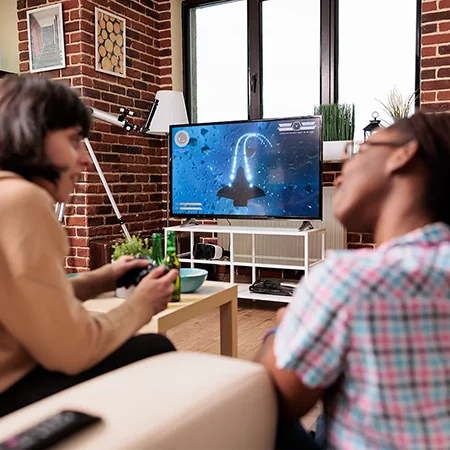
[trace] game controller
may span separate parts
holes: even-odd
[[[147,276],[154,268],[159,267],[158,265],[154,264],[149,261],[149,265],[146,267],[142,267],[134,268],[130,270],[123,275],[116,281],[116,285],[118,288],[123,287],[127,288],[131,286],[137,286],[141,282],[143,278]],[[148,258],[143,256],[139,256],[134,259],[144,259],[148,260]],[[168,271],[166,268],[166,274]]]

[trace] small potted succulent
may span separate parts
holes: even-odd
[[[121,256],[125,255],[136,256],[145,256],[151,259],[151,246],[149,238],[142,238],[139,236],[133,235],[130,241],[124,239],[120,241],[113,244],[112,247],[113,251],[112,256],[112,261],[116,260]],[[126,287],[116,288],[116,297],[124,298],[128,298],[132,291],[133,291],[134,287],[124,288]]]
[[[355,118],[355,104],[324,104],[315,107],[314,114],[322,116],[323,128],[323,139],[324,143],[323,152],[323,160],[341,160],[344,152],[346,145],[354,140]]]

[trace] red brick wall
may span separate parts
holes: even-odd
[[[140,119],[134,121],[142,125],[157,89],[172,89],[171,66],[170,15],[170,0],[63,0],[66,61],[67,68],[41,74],[56,79],[61,79],[79,90],[85,103],[116,115],[120,106],[130,107]],[[155,229],[161,228],[164,208],[162,193],[166,170],[167,147],[164,139],[144,137],[134,133],[127,133],[119,128],[104,123],[96,122],[90,137],[91,142],[129,231],[148,233]],[[77,188],[71,204],[66,209],[66,224],[70,242],[70,254],[66,261],[69,272],[86,270],[89,266],[89,240],[104,236],[119,235],[121,230],[104,189],[96,172],[93,168],[87,172]],[[96,6],[126,18],[126,36],[127,78],[122,78],[95,71],[94,50],[94,10]],[[18,0],[18,21],[20,64],[21,73],[29,71],[29,64],[26,10],[55,2],[51,0]]]
[[[424,0],[422,3],[422,47],[421,70],[421,100],[422,108],[426,111],[435,111],[444,112],[450,110],[450,0]]]

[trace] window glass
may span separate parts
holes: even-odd
[[[375,3],[371,0],[339,0],[339,103],[355,103],[356,116],[355,139],[363,140],[363,128],[371,121],[373,111],[379,112],[383,125],[391,122],[376,99],[386,103],[390,92],[394,89],[405,98],[415,92],[416,51],[416,0],[379,0]]]
[[[274,118],[313,114],[315,105],[319,104],[320,100],[320,0],[267,0],[262,3],[263,86],[263,114],[265,118]]]
[[[190,76],[192,97],[192,109],[191,113],[192,121],[196,123],[234,120],[244,120],[248,118],[247,82],[247,8],[246,1],[240,0],[193,8],[190,15],[191,25],[191,72]]]

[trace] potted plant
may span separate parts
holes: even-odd
[[[151,259],[151,251],[150,240],[147,238],[142,238],[139,236],[133,235],[130,241],[124,239],[112,245],[113,250],[112,259],[113,261],[117,260],[120,256],[124,255],[137,256],[145,256]],[[128,288],[122,287],[116,289],[116,297],[124,298],[128,298],[132,291],[133,291],[134,287],[133,286]]]
[[[322,116],[323,126],[323,141],[324,139],[323,156],[323,160],[340,160],[347,144],[353,141],[355,122],[355,104],[324,104],[315,107],[314,114]]]
[[[381,106],[384,112],[386,113],[390,120],[390,122],[382,119],[382,121],[388,126],[398,120],[409,116],[414,107],[418,92],[417,90],[408,96],[404,96],[394,87],[389,93],[387,99],[385,103],[377,99],[375,99]]]

